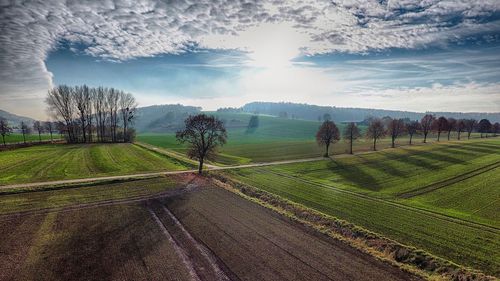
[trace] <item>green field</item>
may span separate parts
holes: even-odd
[[[18,133],[14,133],[5,137],[5,142],[8,143],[19,143],[23,142],[23,135]],[[27,142],[38,142],[39,138],[38,134],[28,134],[25,136]],[[50,140],[50,134],[41,134],[40,136],[42,140],[43,141]],[[59,134],[53,134],[53,139],[59,139],[61,138]],[[4,144],[3,143],[0,135],[0,144]]]
[[[318,146],[315,140],[315,135],[321,122],[302,120],[286,119],[268,116],[259,116],[259,127],[252,132],[248,132],[247,127],[251,114],[237,113],[215,113],[219,119],[224,120],[228,131],[228,143],[220,149],[220,154],[216,157],[215,162],[224,165],[231,165],[255,162],[265,162],[294,159],[319,157],[324,154],[324,148]],[[144,133],[137,136],[138,141],[179,152],[185,154],[185,146],[178,144],[173,133],[160,134],[156,133]],[[356,152],[372,150],[372,141],[362,137],[354,143],[353,150]],[[347,153],[349,148],[347,143],[342,140],[330,147],[330,153],[337,154]],[[378,142],[377,149],[389,148],[391,144],[390,138],[384,138]],[[408,144],[408,137],[403,137],[397,140],[398,145]],[[414,136],[413,142],[421,145],[423,139],[419,136]],[[435,135],[430,135],[427,140],[431,143],[435,141]],[[337,124],[342,133],[344,124]],[[361,131],[365,131],[365,127],[360,126]],[[443,136],[444,141],[447,136]]]
[[[490,139],[489,140],[411,147],[322,161],[226,171],[227,174],[253,186],[336,217],[346,220],[404,243],[417,247],[460,264],[477,268],[494,275],[500,274],[500,220],[498,216],[500,192],[498,185],[498,169],[494,166],[500,159],[500,139]],[[425,188],[428,192],[409,198],[403,198],[402,194]],[[470,178],[454,183],[454,178],[464,174],[472,174]],[[475,174],[470,172],[489,165],[494,168]],[[438,189],[428,189],[432,184],[445,181]]]
[[[132,144],[100,144],[78,145],[43,145],[0,152],[0,185],[55,180],[95,177],[109,175],[118,175],[157,171],[180,170],[190,168],[190,165],[177,160],[145,149]]]

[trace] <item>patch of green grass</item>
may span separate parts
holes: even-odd
[[[415,206],[433,210],[438,210],[443,213],[453,216],[475,221],[480,221],[486,224],[490,224],[499,226],[500,202],[500,191],[499,187],[500,179],[500,167],[451,185],[417,196],[405,201]]]
[[[156,153],[132,144],[84,144],[82,145],[42,145],[0,152],[0,185],[66,179],[84,178],[111,175],[118,175],[135,173],[187,169],[192,167],[191,165],[170,157]]]
[[[251,114],[241,113],[211,113],[224,120],[228,133],[228,142],[220,150],[215,162],[219,164],[228,165],[244,164],[252,162],[266,162],[302,158],[321,157],[324,153],[325,147],[319,147],[315,140],[315,135],[321,123],[316,121],[286,119],[269,116],[259,116],[259,127],[249,133],[247,127]],[[156,133],[144,133],[137,136],[137,140],[146,143],[182,153],[186,153],[186,146],[181,145],[177,142],[173,133],[160,134]],[[354,152],[368,151],[372,149],[373,142],[362,137],[354,143],[353,148]],[[342,140],[330,147],[330,154],[343,154],[349,152],[349,144]],[[391,138],[385,138],[378,141],[377,150],[391,147]],[[396,141],[396,145],[406,145],[409,141],[408,137],[401,137]],[[422,144],[422,136],[414,136],[413,140],[414,144]],[[430,134],[428,138],[429,143],[435,142],[435,136]],[[342,133],[345,124],[337,124]],[[360,125],[360,129],[363,133],[366,127]],[[452,139],[456,138],[455,134],[452,134]],[[446,140],[446,136],[442,136],[442,140]]]
[[[403,148],[349,157],[338,157],[330,160],[265,167],[230,170],[223,172],[243,182],[329,215],[348,221],[406,244],[411,245],[463,265],[473,267],[498,276],[500,265],[500,219],[498,218],[500,191],[497,186],[498,178],[498,168],[471,178],[409,199],[403,199],[398,196],[403,192],[417,190],[435,182],[442,181],[498,161],[500,153],[500,140],[496,139]]]
[[[23,135],[18,133],[13,133],[5,137],[5,142],[8,143],[21,143],[25,140],[23,140]],[[26,137],[26,141],[29,142],[38,142],[39,138],[38,134],[27,134]],[[50,134],[41,134],[40,136],[42,140],[43,141],[50,140]],[[53,134],[53,139],[60,139],[60,135],[58,134]],[[3,144],[2,140],[0,135],[0,144]]]
[[[108,183],[93,185],[88,185],[65,188],[40,190],[26,193],[0,195],[0,214],[44,209],[51,208],[60,208],[74,205],[112,200],[117,200],[155,194],[169,190],[178,186],[174,179],[167,177],[159,177],[155,178],[130,181],[126,182]]]

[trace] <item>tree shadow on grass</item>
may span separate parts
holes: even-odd
[[[406,164],[409,164],[418,168],[422,168],[428,170],[434,170],[442,168],[440,167],[427,159],[423,159],[417,156],[421,155],[420,154],[420,152],[414,151],[403,148],[401,148],[407,152],[403,155],[397,155],[393,153],[384,152],[380,152],[386,155],[385,156],[385,157],[391,160],[399,162]],[[407,177],[407,173],[404,173],[403,177]]]
[[[496,153],[500,153],[500,145],[489,144],[481,143],[470,143],[462,145],[462,149],[467,150],[481,152],[487,154]]]
[[[347,182],[359,188],[374,191],[378,191],[381,189],[381,185],[378,183],[376,178],[369,174],[365,171],[355,164],[346,164],[334,159],[332,159],[327,165],[328,169],[333,172],[337,174],[341,177]]]
[[[464,164],[467,162],[461,159],[442,154],[444,152],[439,150],[433,151],[435,150],[431,150],[429,151],[410,151],[411,154],[412,152],[414,157],[418,157],[426,159],[430,162],[428,163],[437,162],[446,162],[450,164]],[[434,168],[438,169],[441,167],[434,165]],[[408,149],[404,148],[402,149],[408,151]]]

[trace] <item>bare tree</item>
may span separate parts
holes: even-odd
[[[49,90],[46,102],[48,104],[49,110],[53,113],[56,118],[60,118],[65,123],[66,131],[68,135],[69,142],[76,142],[77,140],[75,135],[73,126],[75,117],[75,106],[71,87],[64,85],[60,85],[50,90]]]
[[[87,125],[88,109],[90,96],[90,92],[89,88],[85,85],[81,86],[74,87],[73,92],[75,103],[78,113],[80,125],[83,138],[83,142],[86,143],[87,141]]]
[[[477,123],[478,122],[474,119],[466,119],[464,120],[465,130],[466,130],[468,135],[468,139],[470,139],[471,134],[473,131]]]
[[[411,121],[407,123],[406,124],[406,130],[410,138],[409,139],[409,143],[411,146],[412,142],[412,139],[415,134],[421,129],[420,123],[417,121]]]
[[[432,129],[436,131],[438,134],[437,139],[438,143],[440,140],[440,136],[441,132],[446,131],[448,126],[447,119],[444,117],[442,116],[437,119],[434,120],[432,124]]]
[[[329,148],[330,144],[332,144],[340,140],[340,135],[339,131],[337,127],[333,121],[328,121],[328,120],[323,122],[318,131],[316,135],[316,140],[319,145],[324,146],[326,147],[326,151],[324,155],[324,157],[328,157],[329,155]]]
[[[119,91],[112,88],[110,88],[107,97],[107,102],[109,113],[110,130],[111,138],[112,142],[116,142],[116,131],[118,120],[117,112],[118,110],[118,103]]]
[[[431,130],[433,121],[435,120],[435,118],[434,116],[430,114],[426,114],[421,120],[420,124],[421,126],[422,132],[424,136],[424,138],[423,142],[426,143],[427,136],[428,134]]]
[[[384,127],[383,123],[380,119],[376,118],[375,118],[371,120],[366,133],[366,137],[369,139],[373,139],[373,149],[375,152],[376,148],[376,141],[386,135],[386,131]]]
[[[447,121],[447,137],[448,141],[450,140],[450,136],[451,132],[452,131],[457,128],[458,123],[456,119],[452,118],[448,118]]]
[[[347,124],[344,130],[344,134],[343,135],[345,140],[349,142],[350,148],[350,154],[353,154],[353,142],[361,136],[361,135],[357,126],[356,123],[352,122],[351,122]]]
[[[0,116],[0,135],[2,136],[2,140],[5,147],[6,145],[5,137],[11,134],[12,130],[12,129],[9,125],[7,120],[5,118],[1,118]]]
[[[480,132],[481,136],[482,139],[484,133],[487,139],[488,135],[488,134],[491,130],[492,125],[490,121],[487,119],[483,119],[479,121],[478,126],[478,132]]]
[[[391,147],[394,148],[395,146],[395,141],[398,137],[403,135],[405,132],[405,125],[403,120],[401,119],[391,119],[388,123],[388,133],[391,137]]]
[[[51,143],[53,140],[54,125],[53,122],[49,121],[47,121],[43,123],[43,128],[44,126],[45,131],[49,132],[50,136]]]
[[[227,139],[227,133],[222,121],[214,117],[203,114],[193,116],[189,116],[185,121],[185,128],[182,130],[177,132],[176,135],[177,140],[181,143],[188,143],[189,146],[188,151],[188,156],[193,159],[197,159],[199,162],[199,166],[198,173],[202,174],[203,164],[205,159],[211,159],[216,153],[216,148],[225,144]]]
[[[464,119],[459,119],[457,122],[456,128],[457,132],[457,139],[460,140],[461,134],[461,132],[465,130],[466,126],[465,121]]]
[[[110,141],[114,142],[130,140],[130,125],[134,116],[134,112],[137,105],[134,97],[130,94],[126,94],[116,89],[100,87],[96,88],[91,88],[84,86],[69,87],[64,85],[60,85],[50,90],[46,100],[50,111],[56,120],[65,122],[64,131],[68,136],[68,142],[93,142],[94,130],[97,135],[97,140],[100,142]],[[119,122],[123,123],[123,139],[119,138],[118,131]]]
[[[33,129],[38,132],[39,140],[39,142],[43,141],[41,139],[41,133],[43,132],[44,128],[44,127],[40,121],[35,121],[33,124]]]
[[[500,132],[500,124],[499,122],[495,122],[492,126],[492,132],[494,137],[496,137]]]
[[[132,122],[137,105],[136,101],[132,94],[128,93],[120,92],[119,99],[119,105],[120,109],[119,110],[121,114],[121,118],[123,123],[123,128],[124,142],[126,142],[130,141],[129,137],[128,132],[129,123]]]
[[[30,133],[30,128],[23,120],[20,125],[20,127],[23,137],[23,142],[26,143],[26,135]]]

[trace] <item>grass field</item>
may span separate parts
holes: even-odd
[[[190,165],[164,155],[158,154],[132,144],[93,144],[89,145],[42,145],[0,152],[0,185],[53,180],[94,177],[108,175],[116,175],[145,172],[188,169]]]
[[[179,182],[172,177],[158,177],[149,179],[135,180],[123,182],[94,184],[88,184],[63,187],[54,189],[50,188],[40,188],[31,192],[25,192],[21,193],[4,190],[0,193],[0,214],[4,214],[27,211],[33,211],[45,209],[54,209],[70,207],[75,205],[113,201],[134,198],[140,198],[170,191],[178,186]]]
[[[6,144],[7,143],[16,143],[23,142],[23,135],[18,133],[14,133],[5,137]],[[26,137],[26,141],[29,142],[38,142],[39,138],[38,134],[27,134]],[[45,140],[50,140],[50,134],[41,134],[40,136],[43,142]],[[59,139],[61,135],[57,134],[53,134],[53,139]],[[2,140],[0,136],[0,144],[3,144]]]
[[[246,183],[325,213],[351,222],[399,241],[422,249],[460,264],[480,269],[490,274],[499,275],[500,261],[500,226],[498,198],[500,197],[495,169],[474,175],[468,179],[454,183],[453,178],[498,162],[500,158],[500,140],[496,139],[489,140],[411,147],[349,157],[340,157],[330,161],[319,161],[312,163],[289,164],[270,167],[240,169],[224,172]],[[418,190],[441,181],[448,181],[452,183],[417,196],[406,198],[400,196],[406,192]]]
[[[319,147],[315,140],[315,135],[321,123],[313,121],[286,119],[268,116],[259,116],[259,127],[250,133],[246,130],[251,115],[235,113],[217,113],[216,115],[225,122],[228,132],[228,143],[220,149],[220,153],[216,158],[214,162],[225,165],[231,165],[255,162],[265,162],[303,158],[321,157],[325,152],[323,147]],[[186,151],[185,146],[178,144],[173,133],[160,134],[144,133],[137,136],[138,141],[184,153]],[[362,137],[353,144],[353,151],[367,151],[372,149],[372,141]],[[337,154],[348,153],[349,145],[342,140],[330,147],[330,153]],[[389,137],[378,141],[377,149],[389,148],[391,144]],[[397,140],[398,145],[409,143],[407,137],[403,137]],[[423,141],[420,136],[415,136],[413,141],[419,144]],[[435,135],[430,135],[428,139],[431,144],[435,139]],[[344,124],[337,124],[342,133]],[[360,126],[361,131],[365,131],[365,127]]]

